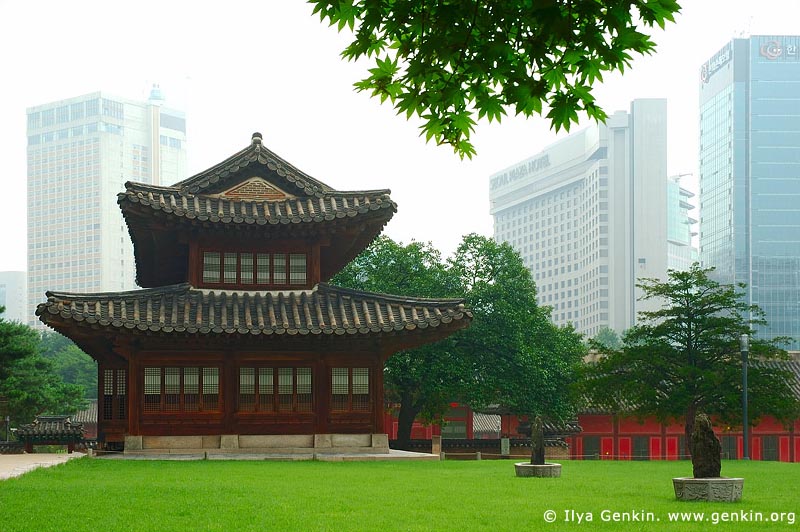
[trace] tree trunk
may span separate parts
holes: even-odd
[[[692,457],[691,447],[692,435],[694,428],[695,418],[697,414],[697,407],[692,403],[687,409],[685,416],[685,440],[684,444],[685,452],[688,456]]]
[[[419,413],[419,409],[414,407],[413,400],[410,394],[401,394],[400,409],[398,416],[398,431],[395,445],[398,449],[405,450],[410,450],[410,444],[412,427],[417,414]]]

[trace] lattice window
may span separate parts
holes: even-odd
[[[289,283],[293,285],[302,285],[306,284],[307,275],[306,256],[305,254],[289,254],[289,260],[290,274]]]
[[[203,283],[220,283],[220,278],[221,267],[220,260],[220,253],[216,252],[203,252]]]
[[[278,393],[279,397],[278,406],[278,410],[284,412],[293,410],[293,397],[294,393],[293,372],[292,368],[279,368],[278,373]]]
[[[277,254],[273,254],[273,284],[281,285],[286,284],[286,254],[279,254],[275,253]]]
[[[195,367],[187,367],[183,369],[183,379],[184,377],[183,389],[184,411],[187,412],[198,412],[200,407],[199,386],[200,379],[199,376],[199,368]]]
[[[218,411],[220,403],[219,368],[175,367],[145,367],[144,372],[144,413],[209,412]]]
[[[313,412],[313,397],[312,374],[311,368],[305,367],[294,368],[286,367],[279,368],[263,367],[242,367],[239,371],[239,403],[238,408],[240,412]]]
[[[349,368],[331,368],[331,391],[332,395],[331,406],[331,411],[345,411],[349,410],[348,406],[349,400]]]
[[[202,284],[207,285],[236,285],[244,287],[261,286],[305,286],[308,282],[308,258],[306,253],[267,253],[216,251],[202,251]]]
[[[161,410],[161,368],[147,367],[144,371],[144,412],[157,412]]]
[[[202,405],[203,409],[207,411],[216,411],[219,407],[219,368],[202,368],[202,390],[203,388]]]
[[[114,393],[117,404],[116,412],[117,414],[117,419],[127,419],[127,370],[123,369],[118,369],[116,372],[116,389]]]
[[[262,285],[270,284],[271,277],[270,274],[270,254],[257,254],[257,261],[256,265],[257,269],[257,278],[256,280],[257,284]]]
[[[237,253],[224,253],[223,282],[223,283],[228,284],[236,284],[237,280]]]
[[[331,410],[341,412],[371,412],[370,388],[370,373],[369,368],[331,368]]]
[[[239,255],[240,263],[240,278],[241,284],[253,284],[254,277],[253,274],[253,253],[242,253]]]
[[[351,409],[354,411],[366,412],[370,411],[369,372],[369,368],[352,368],[352,382]]]
[[[164,369],[164,411],[169,412],[179,412],[181,400],[181,368],[172,367],[168,367]]]
[[[296,377],[296,412],[312,412],[312,377],[310,368],[301,368],[303,367],[295,369]]]
[[[239,410],[244,412],[255,411],[256,409],[256,375],[255,368],[242,367],[240,369],[239,380]]]
[[[102,419],[107,420],[126,419],[127,407],[127,371],[124,369],[104,369],[102,376],[103,380],[102,385],[103,390]]]
[[[261,411],[275,411],[274,398],[274,368],[258,368],[258,409]]]

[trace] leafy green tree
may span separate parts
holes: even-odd
[[[727,424],[735,425],[741,421],[742,395],[742,364],[740,352],[740,334],[754,334],[753,325],[766,325],[763,312],[758,306],[751,306],[742,301],[742,285],[721,284],[708,277],[713,268],[705,269],[696,264],[688,271],[668,271],[668,280],[644,279],[637,284],[643,291],[643,299],[662,301],[661,309],[639,313],[639,323],[624,334],[621,349],[611,349],[601,344],[593,345],[605,355],[596,365],[589,366],[581,387],[583,392],[594,401],[640,417],[654,416],[662,422],[684,418],[686,441],[690,442],[696,413],[704,412]],[[798,403],[790,387],[792,375],[775,364],[756,363],[750,366],[748,374],[749,407],[754,424],[761,415],[770,414],[783,421],[789,421],[798,415]],[[786,353],[779,347],[783,341],[752,338],[750,350],[753,358],[760,361],[786,359]]]
[[[458,282],[442,260],[440,253],[429,244],[413,242],[405,246],[381,235],[366,249],[332,279],[332,283],[341,286],[363,290],[421,297],[458,297]],[[384,380],[387,400],[401,404],[398,414],[398,442],[401,447],[405,447],[410,439],[412,426],[415,418],[419,417],[427,421],[432,421],[440,417],[446,411],[448,403],[459,393],[458,384],[463,374],[461,367],[462,361],[455,356],[450,338],[435,344],[397,353],[388,359],[384,373]]]
[[[465,297],[474,318],[471,326],[440,342],[395,354],[388,360],[385,370],[386,397],[401,404],[398,416],[398,445],[403,446],[409,441],[414,418],[420,418],[429,422],[442,419],[451,401],[457,400],[478,408],[498,403],[512,412],[524,414],[542,414],[561,419],[572,414],[568,393],[584,349],[577,334],[568,329],[557,329],[549,320],[549,310],[537,306],[535,286],[519,256],[511,247],[477,235],[467,235],[452,259],[444,263],[438,251],[426,244],[414,243],[403,246],[386,237],[380,237],[334,279],[333,283],[358,289],[426,297]]]
[[[79,385],[84,391],[84,397],[91,399],[97,399],[97,363],[79,348],[69,339],[58,333],[46,331],[41,336],[40,351],[43,357],[52,361],[55,372],[62,378],[65,383]]]
[[[13,362],[20,359],[34,354],[38,342],[38,338],[34,330],[23,324],[7,321],[2,318],[2,313],[5,312],[5,307],[0,306],[0,381],[8,377]]]
[[[612,329],[604,325],[598,332],[592,340],[597,344],[601,345],[610,350],[617,350],[623,345],[618,334]]]
[[[665,26],[681,8],[676,0],[600,0],[586,1],[554,0],[423,1],[417,0],[309,0],[322,20],[354,32],[354,40],[341,52],[344,59],[375,58],[368,76],[355,84],[356,89],[392,102],[398,113],[421,118],[425,139],[452,146],[462,158],[476,153],[469,139],[478,118],[500,121],[509,109],[517,115],[542,114],[549,106],[547,117],[556,131],[578,121],[579,110],[600,121],[607,116],[597,105],[591,88],[608,72],[622,71],[631,64],[632,54],[650,54],[656,49],[653,40],[643,30]]]
[[[571,327],[557,328],[550,319],[550,308],[537,305],[535,284],[517,252],[509,245],[478,235],[466,235],[450,261],[451,269],[457,272],[468,307],[473,311],[473,325],[455,337],[456,349],[466,360],[473,360],[472,373],[476,383],[465,390],[463,396],[475,409],[500,404],[504,410],[520,415],[539,416],[561,422],[575,415],[574,404],[570,391],[577,377],[577,371],[586,351],[580,336]]]
[[[12,426],[31,422],[38,414],[72,414],[87,406],[83,397],[83,389],[77,385],[65,383],[56,372],[52,362],[38,354],[34,354],[15,361],[11,369],[11,375],[0,383],[0,394],[7,399],[9,414],[13,421]]]
[[[41,347],[38,332],[25,325],[6,321],[0,318],[0,403],[2,416],[10,416],[13,426],[32,421],[36,415],[43,413],[73,413],[84,406],[82,389],[78,386],[65,383],[56,372],[52,362],[38,354]]]

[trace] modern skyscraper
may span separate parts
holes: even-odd
[[[699,261],[699,252],[694,243],[695,239],[698,235],[694,227],[697,221],[690,213],[695,207],[690,201],[696,194],[680,186],[680,180],[683,175],[669,177],[667,183],[667,234],[668,256],[667,264],[669,269],[682,270],[688,270],[692,264]]]
[[[25,287],[26,283],[26,272],[20,271],[6,271],[0,273],[0,306],[5,308],[5,312],[0,314],[0,318],[6,321],[15,321],[23,323],[27,323],[26,314],[27,302],[26,298],[27,296]]]
[[[634,325],[637,311],[645,309],[635,285],[639,277],[665,278],[667,269],[683,265],[686,261],[676,261],[672,256],[691,257],[691,220],[688,215],[690,193],[667,177],[667,144],[666,101],[662,99],[643,99],[632,102],[630,112],[619,111],[610,116],[606,123],[592,126],[551,145],[535,156],[491,176],[490,185],[491,213],[494,217],[494,236],[497,241],[508,242],[519,252],[536,281],[540,303],[553,307],[552,320],[559,325],[573,323],[579,332],[593,336],[606,326],[620,332]],[[689,250],[676,250],[687,245]]]
[[[700,74],[700,139],[701,255],[704,265],[716,267],[716,275],[722,283],[747,283],[746,294],[748,302],[759,305],[766,313],[769,327],[758,332],[765,337],[788,336],[795,338],[789,348],[800,349],[800,36],[752,36],[730,41],[702,66]]]
[[[152,184],[171,183],[186,178],[186,130],[184,113],[164,107],[160,89],[154,87],[147,102],[133,101],[98,92],[29,108],[27,112],[28,222],[28,298],[26,322],[33,326],[42,327],[33,310],[44,298],[45,291],[56,285],[62,290],[86,292],[127,290],[136,287],[132,245],[115,198],[129,180]]]

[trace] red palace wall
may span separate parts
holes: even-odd
[[[633,418],[620,418],[609,415],[586,414],[577,416],[583,430],[579,435],[569,438],[571,458],[575,459],[662,460],[674,460],[687,457],[684,448],[684,428],[682,423],[663,425],[651,418],[640,421]],[[750,458],[754,460],[772,460],[788,462],[800,462],[800,419],[788,428],[773,418],[766,417],[750,430]],[[743,456],[743,441],[741,428],[715,427],[715,431],[723,445],[724,458],[739,459]]]
[[[597,414],[582,414],[577,417],[583,432],[568,439],[571,459],[642,460],[675,460],[687,457],[684,448],[684,428],[682,423],[662,424],[651,418],[641,420]],[[787,462],[800,462],[800,419],[787,429],[775,419],[766,417],[750,430],[750,458],[754,460],[773,460]],[[718,427],[714,430],[723,443],[723,457],[733,459],[740,459],[744,453],[741,428]],[[437,425],[427,426],[416,420],[412,430],[412,439],[430,439],[435,435],[441,435],[443,430]],[[520,437],[517,433],[518,419],[514,416],[501,416],[501,436]],[[471,412],[459,404],[458,417],[452,420],[466,425],[466,439],[474,438]],[[387,412],[384,425],[391,441],[397,438],[397,418]]]

